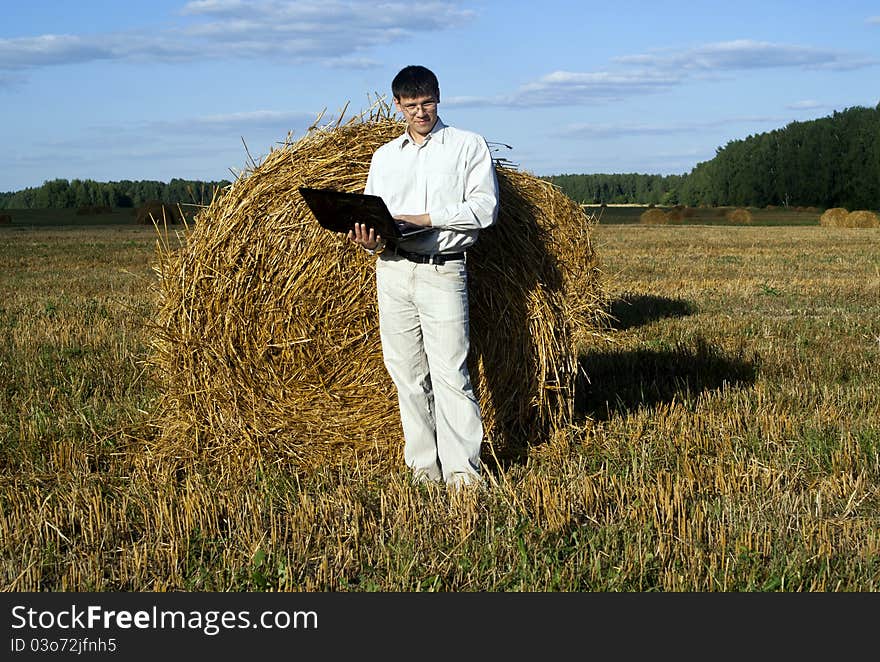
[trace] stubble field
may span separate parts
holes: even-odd
[[[609,343],[582,348],[577,425],[532,452],[524,463],[493,468],[486,493],[460,495],[411,486],[404,470],[387,476],[369,465],[330,467],[309,476],[268,469],[242,485],[221,484],[208,466],[187,474],[168,470],[151,453],[152,407],[158,392],[144,368],[150,340],[155,229],[135,226],[0,228],[0,589],[7,591],[277,590],[326,591],[873,591],[880,589],[880,231],[805,226],[750,227],[600,225],[594,231],[617,321]]]

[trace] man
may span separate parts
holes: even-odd
[[[468,373],[469,329],[466,252],[477,240],[480,231],[497,221],[498,187],[494,165],[485,139],[477,134],[445,125],[436,114],[440,96],[438,78],[426,67],[413,65],[403,68],[392,81],[393,103],[405,120],[406,132],[377,149],[371,160],[365,193],[381,196],[397,220],[433,229],[395,243],[382,238],[359,223],[348,234],[349,239],[371,252],[378,252],[376,275],[381,345],[385,365],[397,389],[404,440],[404,458],[416,482],[442,482],[453,488],[482,485],[480,454],[483,432],[481,413]]]

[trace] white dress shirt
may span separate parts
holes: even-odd
[[[434,126],[421,145],[414,142],[407,132],[378,148],[372,158],[364,193],[381,196],[392,215],[429,213],[434,230],[400,241],[400,247],[408,251],[424,254],[462,252],[477,240],[479,230],[490,226],[496,221],[498,210],[498,182],[486,139],[475,133],[447,126],[438,118]]]

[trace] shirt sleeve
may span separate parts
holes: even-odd
[[[487,143],[482,137],[475,136],[466,152],[468,157],[465,166],[462,201],[429,210],[432,226],[441,229],[461,231],[477,230],[491,226],[496,221],[498,212],[498,185],[496,172]]]

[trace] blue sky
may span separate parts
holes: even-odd
[[[18,190],[51,179],[233,179],[248,163],[246,148],[257,160],[291,134],[296,140],[324,109],[326,122],[348,105],[346,116],[366,109],[377,96],[390,100],[390,80],[403,65],[422,64],[437,72],[441,87],[440,115],[445,122],[480,132],[489,142],[511,145],[497,153],[535,175],[603,172],[686,173],[729,141],[856,106],[876,106],[880,98],[880,1],[841,0],[703,2],[561,1],[361,2],[337,0],[271,1],[209,0],[92,1],[2,0],[0,39],[0,191]]]

